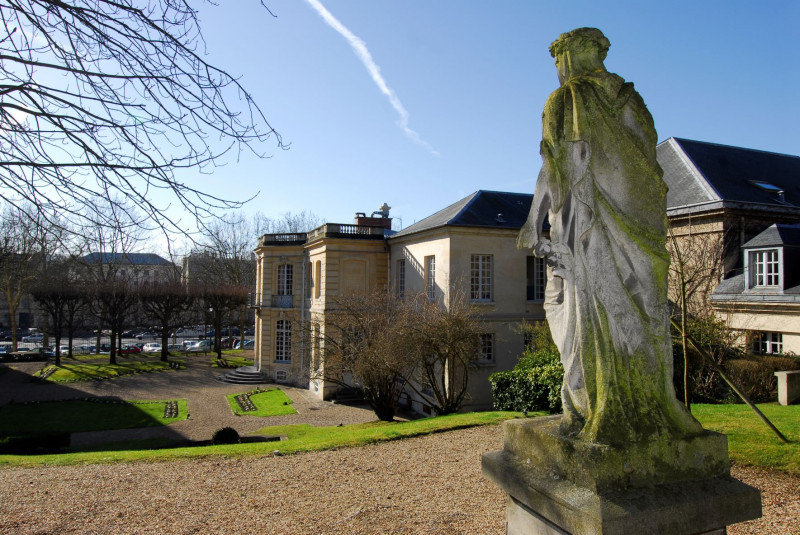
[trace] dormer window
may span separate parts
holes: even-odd
[[[777,289],[782,289],[781,249],[771,249],[751,250],[747,252],[748,289],[766,288]]]

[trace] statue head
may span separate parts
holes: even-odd
[[[555,58],[559,80],[562,84],[573,77],[598,72],[605,71],[604,60],[611,44],[599,29],[593,28],[579,28],[560,35],[558,39],[552,43],[549,49],[551,54]]]

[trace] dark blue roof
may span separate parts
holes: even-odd
[[[392,237],[399,237],[435,228],[447,226],[482,227],[517,230],[521,228],[527,218],[533,198],[532,194],[513,193],[479,190],[442,210],[404,229]]]
[[[87,264],[113,264],[146,265],[157,266],[162,265],[167,266],[172,264],[169,261],[153,253],[124,253],[102,252],[88,254],[80,259]]]
[[[711,201],[727,201],[752,203],[790,207],[800,207],[800,157],[796,156],[677,138],[671,138],[658,145],[658,160],[664,171],[664,179],[670,188],[668,196],[668,207],[673,208]]]

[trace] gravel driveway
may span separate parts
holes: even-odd
[[[256,533],[277,534],[504,534],[504,494],[480,474],[480,454],[502,448],[502,429],[498,426],[487,426],[362,447],[284,456],[267,455],[233,459],[206,459],[164,462],[143,462],[61,467],[13,468],[0,470],[0,533],[25,535],[70,534],[218,534]],[[735,466],[732,475],[762,490],[763,519],[730,527],[729,534],[800,534],[800,477]],[[299,397],[294,401],[302,413],[287,418],[347,423],[367,417],[364,410],[315,402]],[[122,379],[108,382],[82,385],[76,390],[97,389],[130,397]],[[209,385],[209,403],[223,392],[241,392],[241,385]],[[204,435],[223,424],[218,421],[204,423],[197,414],[198,427],[185,433]],[[175,391],[182,374],[162,373],[156,382]],[[230,417],[243,430],[262,426],[245,418]],[[185,385],[191,406],[204,396]],[[154,388],[150,400],[165,397]],[[302,391],[289,391],[292,398]],[[130,394],[137,394],[132,384]]]

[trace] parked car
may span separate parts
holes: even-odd
[[[148,353],[152,353],[159,352],[162,350],[162,346],[160,343],[153,342],[144,344],[142,351],[143,352]]]
[[[254,347],[254,340],[246,340],[242,343],[241,341],[236,343],[234,346],[234,349],[253,349]]]
[[[118,353],[122,355],[127,354],[134,354],[139,353],[141,352],[140,348],[134,345],[124,345],[119,349]]]
[[[212,342],[208,340],[202,340],[194,343],[187,348],[187,351],[192,352],[210,352],[213,348]]]
[[[42,342],[44,337],[43,334],[32,334],[22,338],[21,342]]]

